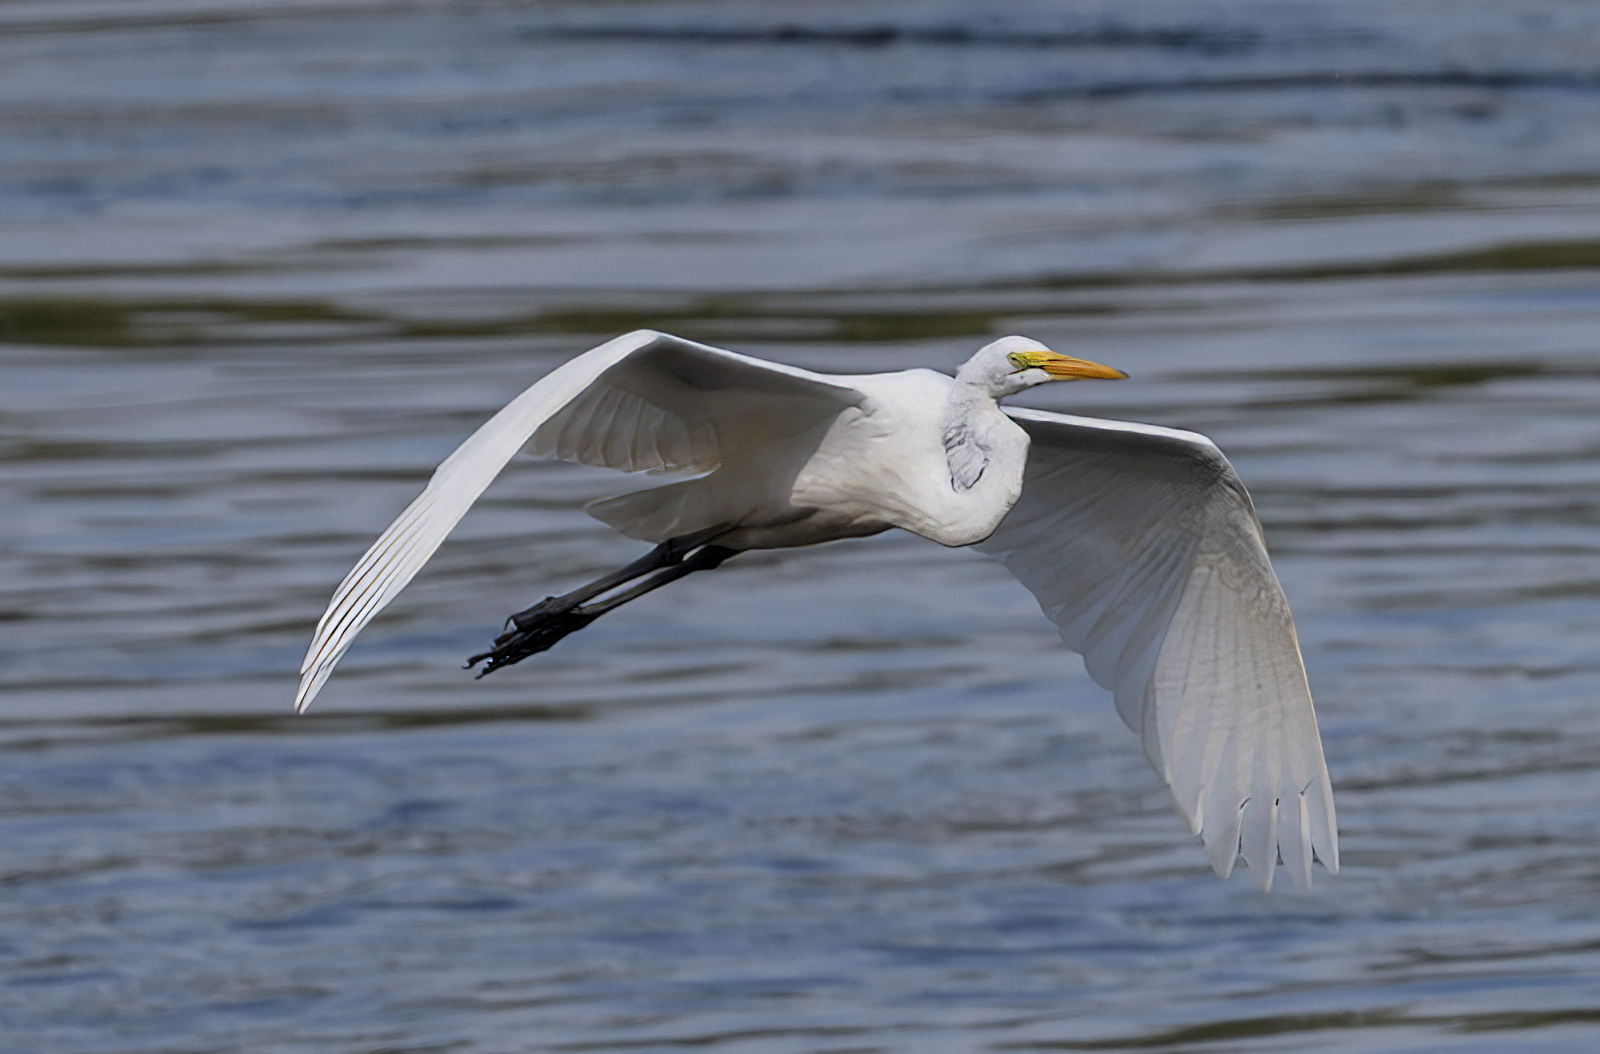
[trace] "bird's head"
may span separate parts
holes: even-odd
[[[999,399],[1047,382],[1065,380],[1098,379],[1125,379],[1127,374],[1117,369],[1055,352],[1035,340],[1019,336],[1006,336],[983,347],[957,371],[957,379],[983,388]]]

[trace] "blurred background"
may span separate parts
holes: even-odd
[[[0,1050],[107,1054],[608,1051],[1593,1051],[1600,1037],[1600,101],[1600,9],[1588,2],[1060,2],[571,0],[0,0]],[[641,325],[824,371],[952,368],[988,338],[1015,331],[1129,371],[1129,383],[1044,388],[1033,404],[1205,431],[1226,449],[1255,496],[1299,626],[1338,798],[1346,869],[1305,894],[1216,881],[1108,700],[999,565],[902,535],[740,559],[610,616],[550,653],[478,683],[459,669],[510,613],[638,553],[580,511],[618,481],[572,466],[516,462],[412,587],[359,640],[307,718],[288,714],[299,659],[334,584],[456,443],[513,395],[574,353]]]

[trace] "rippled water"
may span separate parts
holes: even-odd
[[[1600,260],[1600,11],[1585,3],[824,3],[0,1],[0,954],[0,1049],[19,1052],[1030,1051],[1593,1051],[1600,1038]],[[580,511],[616,480],[566,465],[516,464],[403,598],[364,634],[307,718],[287,715],[298,659],[333,584],[462,436],[517,391],[575,352],[641,324],[829,371],[955,365],[988,335],[1019,331],[1129,370],[1132,382],[1035,392],[1040,405],[1205,430],[1228,451],[1256,497],[1301,633],[1340,809],[1345,870],[1304,895],[1215,880],[1107,699],[999,566],[902,535],[740,559],[615,614],[535,660],[477,683],[458,668],[510,612],[636,553]]]

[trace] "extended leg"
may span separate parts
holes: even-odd
[[[616,587],[657,570],[679,564],[687,553],[724,531],[724,527],[719,526],[666,540],[640,558],[616,571],[560,596],[548,597],[538,604],[510,616],[504,625],[508,629],[514,625],[518,630],[532,629],[544,620],[572,611],[584,603]]]
[[[506,621],[506,629],[514,626],[519,630],[530,630],[541,621],[569,612],[609,590],[647,574],[679,563],[690,546],[677,539],[670,539],[661,543],[644,556],[613,572],[565,594],[546,598],[538,604],[510,616]]]
[[[469,657],[468,668],[487,659],[479,677],[543,651],[618,606],[697,571],[714,569],[739,550],[707,544],[688,554],[682,540],[670,540],[625,568],[563,596],[550,598],[508,619],[509,629],[495,640],[493,650]],[[585,602],[652,571],[656,573],[638,584],[603,601],[585,606]]]

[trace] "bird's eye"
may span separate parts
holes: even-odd
[[[1010,353],[1007,360],[1019,371],[1025,370],[1031,368],[1029,363],[1022,353]]]

